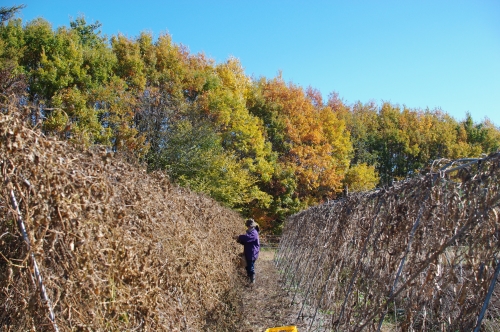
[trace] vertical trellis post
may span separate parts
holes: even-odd
[[[324,286],[322,290],[322,292],[317,304],[316,307],[314,314],[309,327],[308,331],[310,331],[316,318],[318,310],[324,295],[326,292],[328,282],[335,268],[335,265],[333,261],[332,264],[330,268],[330,271],[325,281]]]
[[[391,298],[395,291],[398,282],[400,277],[408,254],[412,245],[415,233],[420,223],[421,218],[425,207],[425,203],[430,196],[430,192],[432,188],[432,185],[427,192],[426,196],[423,201],[418,214],[415,222],[410,232],[408,241],[406,249],[404,254],[400,262],[394,281],[391,291],[388,298]],[[383,321],[387,312],[387,309],[382,315],[380,319],[377,331],[380,331]]]
[[[480,312],[474,332],[479,332],[481,325],[481,323],[487,308],[493,292],[495,287],[496,282],[500,272],[500,259],[495,259],[497,265],[491,282],[481,310]]]
[[[322,262],[323,255],[326,250],[327,247],[329,246],[325,245],[318,260],[318,263],[314,272],[313,277],[305,294],[302,306],[297,317],[297,321],[299,319],[306,304],[307,300],[307,298],[318,273],[317,273]]]
[[[348,287],[338,319],[339,323],[342,320],[346,304],[352,290],[352,288],[356,279],[358,271],[365,253],[372,234],[376,219],[381,207],[383,201],[379,196],[378,201],[377,208],[372,219],[369,231],[368,232],[368,236],[365,241],[363,245],[363,249],[359,255],[359,258],[354,272]],[[332,318],[333,320],[333,315]]]
[[[49,314],[49,318],[52,324],[54,331],[58,332],[59,331],[55,320],[55,316],[53,311],[51,302],[46,292],[42,277],[39,269],[34,255],[32,251],[28,235],[22,217],[13,189],[11,189],[10,194],[11,202],[15,211],[17,215],[17,224],[25,242],[30,256],[30,260],[32,264],[36,279],[41,292],[41,296],[48,308]]]

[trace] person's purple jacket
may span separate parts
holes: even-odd
[[[260,244],[258,232],[255,228],[251,228],[246,234],[240,235],[239,234],[237,242],[244,245],[244,252],[246,260],[251,260],[255,261],[258,257],[260,249]]]

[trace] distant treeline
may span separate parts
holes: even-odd
[[[20,104],[31,108],[30,121],[47,133],[86,147],[97,143],[146,163],[150,170],[163,170],[178,184],[209,195],[227,206],[260,220],[264,227],[275,227],[286,217],[307,207],[340,196],[346,188],[350,191],[368,190],[406,177],[426,167],[430,161],[441,158],[475,157],[497,151],[500,145],[500,129],[487,120],[477,124],[468,113],[464,121],[459,122],[441,110],[410,109],[393,104],[357,103],[348,105],[334,92],[324,101],[318,90],[285,82],[280,75],[273,78],[254,78],[247,76],[241,63],[234,57],[220,64],[202,54],[191,54],[186,47],[173,43],[170,35],[164,34],[155,40],[150,33],[141,33],[136,39],[120,35],[108,37],[101,34],[99,21],[89,25],[83,16],[69,23],[69,27],[54,28],[44,18],[26,22],[3,14],[0,29],[0,96],[2,103],[16,95]]]

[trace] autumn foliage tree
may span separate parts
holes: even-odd
[[[320,94],[311,88],[306,91],[293,84],[286,84],[279,76],[270,80],[262,79],[256,83],[248,102],[251,112],[262,119],[273,150],[277,153],[277,166],[271,182],[266,185],[266,190],[276,198],[273,205],[273,211],[278,217],[296,212],[305,206],[317,203],[327,198],[334,198],[342,188],[342,180],[349,165],[349,157],[352,147],[343,120],[338,119],[330,107],[323,105]]]
[[[434,159],[468,157],[496,151],[500,145],[500,129],[487,120],[476,124],[469,113],[464,121],[458,122],[441,110],[420,110],[387,103],[346,104],[337,93],[332,93],[325,102],[317,90],[285,82],[281,76],[256,79],[248,76],[239,60],[232,57],[219,64],[202,54],[192,54],[187,47],[173,42],[170,34],[161,34],[156,40],[151,33],[144,32],[134,38],[118,34],[109,38],[102,35],[99,22],[88,23],[83,16],[71,21],[67,27],[54,28],[42,17],[25,23],[13,16],[22,7],[0,11],[0,82],[4,101],[8,93],[23,96],[19,101],[31,109],[30,122],[41,126],[46,134],[69,140],[84,148],[97,144],[147,164],[149,170],[162,170],[179,184],[209,195],[246,216],[253,216],[267,229],[277,227],[288,216],[308,206],[339,197],[349,191],[371,190],[378,185],[387,185],[418,172]]]

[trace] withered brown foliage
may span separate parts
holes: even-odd
[[[176,331],[231,330],[238,320],[237,299],[233,289],[236,280],[237,252],[242,249],[230,238],[240,232],[243,222],[237,214],[221,206],[211,199],[174,186],[161,174],[150,174],[99,148],[89,151],[81,151],[64,142],[45,137],[35,130],[26,127],[20,119],[26,118],[16,107],[6,106],[0,113],[0,167],[2,179],[0,190],[0,331],[53,331],[54,326],[49,319],[49,306],[41,300],[40,289],[33,274],[30,251],[36,261],[60,331]],[[29,252],[17,225],[18,216],[12,202],[12,193],[17,201],[31,246]]]
[[[487,299],[488,288],[495,285],[495,270],[499,269],[500,251],[500,152],[481,159],[458,161],[435,170],[425,175],[406,180],[384,190],[356,194],[306,210],[289,218],[286,223],[276,261],[285,280],[285,284],[302,304],[299,315],[313,321],[321,315],[323,327],[342,331],[383,330],[389,326],[397,330],[408,331],[421,330],[472,331],[478,324],[478,318]],[[500,326],[498,284],[482,322],[482,329],[497,332]]]

